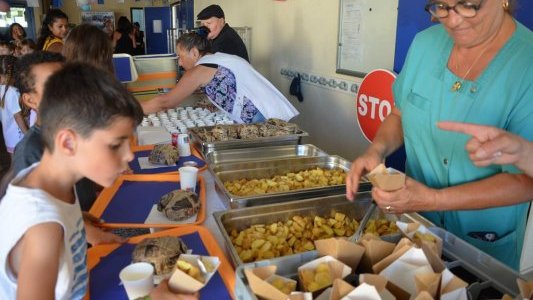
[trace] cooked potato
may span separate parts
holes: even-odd
[[[241,231],[234,229],[230,230],[229,235],[232,243],[239,256],[243,262],[248,262],[293,254],[313,250],[315,249],[313,241],[333,237],[348,237],[354,234],[359,226],[359,222],[339,212],[332,211],[331,213],[325,216],[302,216],[296,215],[285,221],[280,221],[269,224],[255,224]],[[365,230],[366,233],[373,233],[377,235],[382,235],[394,233],[399,231],[394,222],[382,219],[377,220],[370,220]]]
[[[182,260],[178,260],[175,265],[182,271],[195,279],[200,282],[204,283],[204,279],[198,267],[186,261]]]
[[[283,222],[277,222],[269,224],[255,224],[241,231],[234,229],[231,230],[229,235],[234,246],[239,256],[243,262],[248,262],[313,250],[315,249],[313,241],[319,239],[331,237],[349,236],[354,233],[358,226],[358,222],[340,213],[333,213],[331,217],[309,216],[294,216],[290,219]]]
[[[392,234],[395,233],[399,232],[399,230],[394,221],[390,221],[385,219],[370,219],[365,228],[364,233],[369,233],[374,234],[379,236]]]
[[[332,284],[332,280],[329,267],[327,263],[319,263],[315,269],[305,269],[300,272],[300,276],[304,287],[308,292],[313,292],[326,287]]]
[[[224,187],[232,194],[239,196],[248,196],[279,192],[284,192],[292,190],[336,185],[340,185],[344,184],[346,175],[345,171],[341,169],[322,169],[318,167],[316,169],[304,170],[297,173],[288,173],[284,175],[276,175],[271,178],[255,179],[240,179],[224,182]]]
[[[274,287],[282,292],[287,295],[288,295],[296,289],[296,282],[294,281],[289,280],[285,280],[281,277],[277,277],[270,282]]]
[[[414,233],[413,240],[413,241],[417,242],[416,241],[420,242],[425,241],[436,243],[437,241],[436,237],[433,234],[429,233],[422,233],[417,231],[417,232]]]

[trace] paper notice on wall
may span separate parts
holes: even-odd
[[[340,44],[340,62],[341,66],[346,66],[347,69],[354,69],[362,65],[363,52],[364,50],[362,40],[362,6],[354,0],[346,0],[343,2],[342,13],[342,18]]]
[[[162,33],[162,20],[153,20],[153,33]]]

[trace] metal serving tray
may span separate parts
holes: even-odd
[[[341,168],[346,172],[348,172],[352,163],[338,156],[333,155],[331,156],[290,158],[286,159],[243,162],[227,163],[216,165],[210,168],[214,175],[216,185],[226,197],[229,202],[229,206],[233,208],[237,208],[269,204],[286,201],[311,198],[325,195],[340,194],[345,194],[345,184],[323,187],[318,187],[295,190],[284,192],[279,192],[248,196],[238,196],[230,193],[224,186],[223,182],[230,180],[234,180],[244,178],[251,179],[270,178],[274,176],[318,167],[325,169]],[[365,179],[360,186],[360,191],[365,191],[370,190],[371,184]]]
[[[438,236],[443,240],[443,259],[447,268],[457,276],[469,284],[467,288],[467,294],[469,299],[501,299],[503,294],[518,295],[519,291],[516,282],[519,275],[514,271],[493,258],[452,234],[438,227],[429,227],[429,230]],[[253,268],[271,265],[277,266],[276,274],[281,276],[298,280],[297,271],[298,267],[318,257],[318,251],[311,251],[303,253],[254,262],[241,265],[236,268],[236,276],[235,293],[236,299],[240,300],[257,299],[249,287],[244,272],[244,268]],[[420,216],[416,214],[405,214],[401,216],[408,219],[414,217],[413,221],[418,221]],[[345,280],[353,284],[357,284],[356,280],[353,275],[349,275]]]
[[[357,199],[353,202],[348,201],[344,195],[336,195],[296,201],[224,211],[216,212],[213,214],[218,227],[222,234],[231,259],[235,266],[243,264],[231,242],[230,233],[232,229],[242,230],[256,224],[268,224],[280,221],[284,221],[296,215],[305,216],[320,216],[329,215],[331,211],[340,212],[351,218],[358,220],[362,219],[371,202],[371,196],[369,192],[358,193]],[[432,224],[418,214],[413,214],[407,218],[407,215],[400,217],[404,220],[421,223],[425,225]],[[396,215],[385,215],[378,209],[376,209],[372,218],[386,218],[392,220],[397,220]]]
[[[227,149],[233,149],[257,147],[285,145],[295,145],[301,143],[301,137],[308,136],[307,132],[300,130],[297,134],[293,134],[271,137],[261,137],[251,140],[235,139],[233,140],[209,142],[202,140],[198,134],[199,130],[211,130],[216,126],[204,126],[206,127],[190,128],[189,132],[192,142],[199,147],[204,156],[209,152]],[[236,125],[223,125],[226,126],[238,126]]]
[[[280,159],[300,157],[308,157],[327,156],[328,154],[312,144],[303,144],[301,145],[286,145],[249,148],[235,149],[221,150],[208,152],[205,156],[206,162],[210,165],[215,165],[223,163],[231,163],[245,161],[267,160],[272,159]]]

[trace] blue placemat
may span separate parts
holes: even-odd
[[[119,188],[105,209],[101,217],[106,223],[128,223],[143,224],[148,216],[154,204],[156,204],[163,195],[169,192],[180,188],[179,182],[155,181],[124,181]],[[198,181],[196,188],[196,193],[200,196],[200,185]]]
[[[124,299],[128,299],[125,290],[120,284],[119,273],[121,269],[131,263],[131,255],[136,245],[132,244],[124,244],[100,260],[100,261],[90,272],[89,286],[91,299],[111,299],[115,300]],[[218,271],[212,277],[206,286],[200,292],[200,299],[231,299],[230,295]],[[180,237],[189,249],[193,249],[193,254],[204,255],[210,255],[202,242],[199,233],[195,232]]]
[[[179,168],[183,166],[184,163],[188,161],[193,161],[197,164],[196,168],[201,168],[205,166],[205,161],[193,155],[188,156],[180,157],[176,163],[176,166],[167,166],[158,168],[148,169],[141,169],[138,160],[141,157],[149,157],[151,150],[147,150],[145,151],[139,151],[134,153],[135,158],[128,164],[130,168],[134,174],[154,174],[178,171]]]

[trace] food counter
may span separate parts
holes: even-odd
[[[170,235],[184,237],[184,241],[194,250],[193,254],[223,256],[216,279],[206,285],[200,294],[202,299],[217,298],[234,292],[237,299],[256,299],[244,274],[246,270],[271,265],[279,267],[279,275],[298,280],[296,268],[319,257],[317,251],[308,246],[313,240],[305,240],[305,244],[292,255],[293,249],[286,249],[268,257],[256,257],[252,260],[238,252],[233,243],[239,232],[248,226],[265,226],[273,222],[281,226],[283,220],[295,220],[300,217],[309,217],[308,221],[324,215],[323,222],[332,226],[322,226],[312,234],[336,230],[337,236],[351,236],[356,228],[351,225],[334,228],[334,224],[346,219],[346,223],[360,221],[370,205],[371,199],[368,192],[360,194],[359,202],[349,203],[344,198],[344,185],[334,184],[332,189],[320,188],[321,193],[303,193],[298,190],[278,198],[275,192],[268,191],[259,197],[268,201],[253,203],[254,195],[246,197],[243,205],[232,205],[232,194],[223,180],[236,178],[243,174],[253,176],[246,180],[262,179],[270,168],[297,176],[295,172],[306,169],[309,162],[313,169],[317,164],[325,169],[349,170],[349,163],[335,156],[331,156],[312,145],[295,145],[291,143],[264,151],[240,149],[220,149],[216,152],[206,153],[204,157],[197,151],[193,151],[194,159],[209,161],[209,166],[200,168],[198,190],[204,205],[196,220],[186,224],[172,224],[173,229],[166,229],[163,223],[153,227],[148,224],[134,225],[120,219],[104,226],[112,228],[119,226],[138,228],[151,227],[152,234],[145,237]],[[474,299],[488,291],[490,296],[505,294],[518,295],[518,290],[514,282],[518,275],[490,257],[445,231],[435,227],[417,214],[405,214],[400,216],[386,215],[377,209],[373,220],[386,219],[392,224],[397,220],[422,224],[442,240],[443,264],[468,283],[469,298]],[[109,280],[119,280],[116,271],[129,263],[133,246],[106,245],[95,247],[89,251],[89,269],[98,271],[90,276],[103,276],[102,264],[114,265],[113,274],[108,274]],[[105,190],[102,194],[105,199],[99,199],[91,211],[98,216],[102,216],[119,188],[125,181],[140,182],[148,181],[152,184],[162,181],[168,186],[174,182],[179,184],[179,176],[174,168],[162,174],[130,175],[121,177],[112,188]],[[114,299],[124,298],[123,289],[117,289],[105,279],[92,280],[91,289],[110,289]],[[147,210],[158,200],[145,196],[153,189],[148,187],[130,191],[127,197],[139,196],[151,203],[143,209]],[[385,235],[381,240],[400,240],[401,234]],[[135,201],[130,201],[127,208],[123,205],[121,210],[135,210]],[[132,244],[138,244],[144,237],[130,238]],[[369,183],[363,181],[361,191],[368,191]],[[99,291],[95,295],[106,295],[107,290]],[[120,257],[121,263],[114,262],[115,257]],[[149,148],[137,148],[137,151],[145,151]],[[135,216],[139,221],[146,216]],[[230,176],[226,179],[223,172],[227,172]],[[255,173],[249,170],[264,170]],[[271,184],[269,177],[264,177]],[[164,187],[165,192],[171,188]]]

